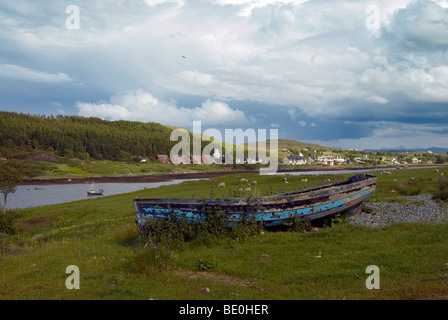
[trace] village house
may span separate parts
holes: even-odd
[[[346,159],[343,158],[339,156],[335,157],[334,157],[330,155],[325,155],[318,157],[318,162],[325,165],[329,165],[332,166],[344,163],[346,162]]]
[[[306,164],[306,160],[304,157],[298,156],[288,156],[283,159],[283,164],[292,165],[304,165]]]
[[[381,161],[384,162],[388,163],[389,164],[400,164],[400,163],[394,156],[393,158],[381,157]]]
[[[256,158],[252,157],[249,157],[247,161],[248,164],[256,164],[258,162]]]
[[[334,164],[336,165],[340,164],[345,163],[346,160],[345,159],[338,156],[334,159]]]
[[[163,163],[169,163],[170,161],[169,157],[166,155],[158,155],[156,156],[156,160],[157,160]]]
[[[209,155],[203,155],[202,158],[202,162],[206,164],[211,164],[216,163],[218,162],[216,157]]]
[[[172,156],[171,159],[171,163],[176,164],[184,163],[185,165],[186,161],[184,156],[180,156],[178,155],[176,156]]]
[[[202,157],[199,155],[190,155],[190,163],[194,164],[198,164],[202,163]]]
[[[329,165],[333,166],[334,164],[334,160],[333,156],[328,155],[324,155],[319,157],[318,158],[318,162],[319,162],[325,165]]]
[[[235,163],[238,164],[245,164],[246,162],[246,158],[236,158]]]

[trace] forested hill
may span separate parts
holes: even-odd
[[[170,142],[170,134],[172,130],[158,123],[148,123],[125,121],[108,121],[95,118],[87,118],[76,116],[54,116],[32,115],[10,112],[0,112],[0,157],[7,158],[25,156],[38,151],[53,154],[60,157],[76,158],[85,159],[89,157],[98,159],[119,160],[126,160],[132,157],[152,157],[158,154],[169,154],[172,146],[178,142]]]

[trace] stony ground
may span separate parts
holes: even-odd
[[[348,220],[353,226],[358,226],[383,227],[394,223],[417,222],[434,222],[439,223],[448,221],[448,205],[440,205],[435,201],[433,200],[432,195],[418,195],[414,196],[406,196],[406,202],[371,202],[365,203],[365,207],[362,213],[349,216]]]

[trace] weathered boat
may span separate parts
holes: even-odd
[[[147,221],[155,219],[161,219],[174,216],[181,219],[185,218],[197,221],[205,218],[209,209],[218,206],[226,213],[229,221],[236,224],[244,217],[251,217],[261,222],[265,228],[280,226],[292,217],[296,217],[303,221],[308,220],[313,220],[334,215],[345,212],[354,213],[360,211],[362,202],[375,192],[377,177],[369,174],[358,174],[344,181],[302,190],[261,197],[233,198],[209,198],[205,199],[185,198],[134,199],[134,205],[140,230],[146,236],[144,227]]]

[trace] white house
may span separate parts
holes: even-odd
[[[250,157],[247,159],[247,163],[250,164],[256,164],[258,162],[256,158]]]
[[[236,158],[235,163],[238,164],[242,164],[246,163],[246,159],[244,158]]]
[[[306,164],[306,160],[304,157],[298,156],[288,156],[283,159],[283,164],[292,165],[304,165]]]
[[[332,156],[326,155],[324,155],[320,157],[319,156],[318,161],[326,165],[329,165],[333,166],[334,164],[334,158]]]
[[[338,156],[334,159],[334,163],[336,164],[345,163],[346,160],[345,159]]]

